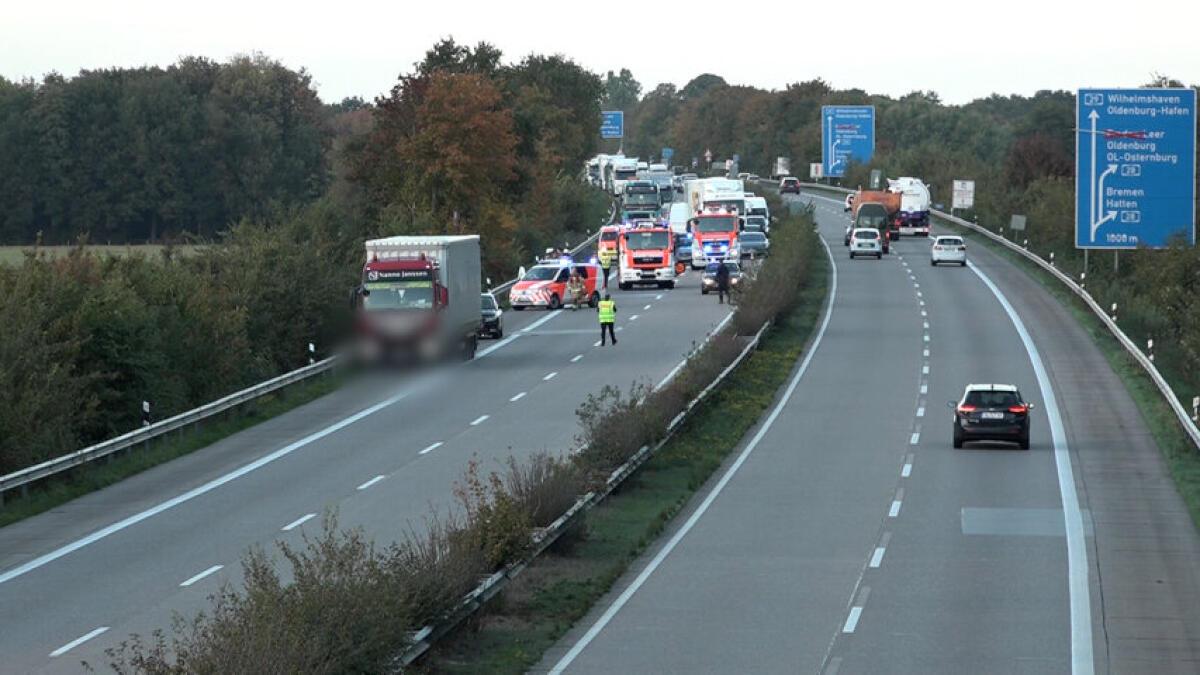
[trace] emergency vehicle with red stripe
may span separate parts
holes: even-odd
[[[602,273],[599,265],[592,262],[577,262],[565,257],[558,260],[544,260],[528,270],[524,276],[513,286],[509,296],[510,306],[519,312],[527,307],[543,307],[552,311],[573,302],[567,287],[570,275],[574,271],[581,276],[584,286],[584,296],[589,307],[595,307],[600,299],[597,284],[602,282]]]

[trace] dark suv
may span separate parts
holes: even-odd
[[[948,405],[955,409],[953,424],[953,448],[961,448],[965,442],[980,441],[1004,441],[1017,443],[1021,449],[1028,449],[1030,441],[1030,424],[1029,413],[1034,406],[1024,400],[1018,389],[1014,385],[994,384],[971,384],[966,387],[962,398],[959,402],[950,401]]]
[[[779,184],[779,193],[783,194],[787,193],[800,194],[800,182],[798,178],[792,177],[783,177]]]

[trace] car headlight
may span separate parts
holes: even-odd
[[[703,281],[704,285],[713,285],[715,284],[715,280],[713,278],[709,277],[705,277]]]

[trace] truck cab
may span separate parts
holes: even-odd
[[[618,267],[619,288],[627,290],[636,284],[655,284],[661,288],[674,288],[675,282],[674,239],[669,227],[653,226],[622,230],[620,236]]]
[[[361,285],[355,288],[351,298],[355,313],[355,330],[370,360],[395,356],[413,356],[431,360],[458,349],[467,359],[474,355],[480,318],[478,307],[480,263],[477,235],[448,237],[394,237],[366,242],[367,259],[362,270]]]
[[[736,211],[713,208],[697,214],[689,222],[689,230],[692,235],[692,255],[691,264],[693,269],[703,269],[707,263],[739,258],[738,235],[741,229],[741,221]]]
[[[649,212],[656,215],[660,209],[660,202],[659,189],[656,184],[650,181],[639,180],[626,183],[622,197],[622,213],[641,212]]]

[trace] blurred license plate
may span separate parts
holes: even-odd
[[[1001,412],[981,412],[981,419],[1003,419],[1005,414]]]

